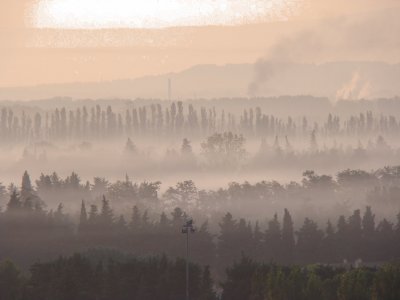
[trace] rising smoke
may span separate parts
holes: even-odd
[[[362,15],[344,16],[310,22],[293,34],[283,37],[269,48],[265,57],[259,59],[255,64],[253,81],[248,86],[248,95],[258,95],[263,87],[271,88],[267,84],[276,76],[287,70],[288,65],[295,63],[322,63],[330,61],[399,61],[400,57],[397,50],[400,45],[400,21],[398,17],[399,9],[393,9]],[[354,74],[362,75],[359,70],[352,70],[349,75]],[[342,81],[344,85],[348,81]],[[364,92],[360,94],[364,96]]]

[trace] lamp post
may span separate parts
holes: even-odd
[[[189,300],[189,234],[195,232],[195,229],[193,225],[193,221],[192,219],[188,219],[190,220],[186,221],[182,228],[182,233],[185,234],[186,234],[186,300]]]

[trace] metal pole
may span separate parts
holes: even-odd
[[[186,300],[189,300],[189,235],[190,231],[188,227],[187,233],[187,237],[186,242],[187,250],[186,267]]]
[[[182,228],[182,233],[186,234],[186,300],[189,300],[189,236],[191,232],[193,233],[195,232],[195,228],[193,226],[193,221],[194,220],[190,219],[186,221]]]

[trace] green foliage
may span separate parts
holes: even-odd
[[[306,267],[292,266],[281,266],[256,263],[248,259],[244,259],[227,270],[227,278],[223,285],[222,300],[228,299],[255,300],[359,300],[381,299],[388,300],[400,299],[400,264],[388,264],[380,268],[359,268],[347,270],[335,267],[319,265],[310,265]]]
[[[381,299],[390,300],[400,299],[400,263],[394,264],[387,264],[379,270],[375,277],[373,288],[373,300],[377,300]]]
[[[22,292],[23,288],[22,288],[24,281],[19,270],[17,268],[11,261],[7,260],[0,263],[0,300],[16,300],[20,299]]]
[[[129,299],[142,300],[152,299],[157,300],[185,300],[185,261],[181,259],[173,261],[164,257],[152,257],[144,259],[134,258],[128,258],[116,260],[110,259],[106,261],[93,259],[84,255],[76,254],[68,258],[62,257],[55,261],[46,263],[37,263],[31,267],[31,277],[22,285],[19,281],[15,293],[27,290],[22,300],[95,300],[99,299],[106,300],[125,300]],[[213,290],[213,284],[208,267],[202,269],[198,265],[190,264],[190,286],[191,300],[215,300],[216,296]],[[8,283],[17,275],[7,275]],[[21,298],[6,297],[1,300],[16,300]],[[8,274],[13,273],[8,270]]]

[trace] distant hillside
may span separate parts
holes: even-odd
[[[168,98],[168,81],[170,77],[172,84],[172,99],[197,98],[240,97],[252,95],[259,96],[302,95],[311,95],[319,97],[327,97],[331,99],[352,99],[392,97],[400,95],[400,64],[393,65],[377,62],[334,62],[320,65],[283,63],[263,64],[237,64],[219,66],[215,65],[198,65],[178,73],[172,73],[126,80],[120,80],[105,82],[81,83],[73,83],[27,87],[7,88],[0,89],[0,100],[19,100],[42,99],[61,96],[76,98],[120,98],[124,99],[141,98]]]

